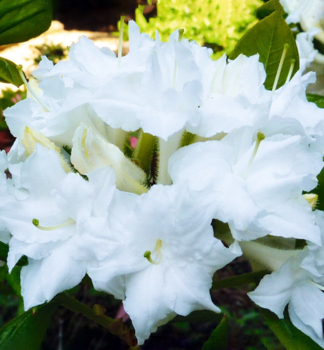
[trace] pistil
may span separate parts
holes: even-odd
[[[273,95],[275,91],[277,87],[277,85],[279,80],[283,65],[287,52],[289,48],[289,44],[286,43],[285,45],[284,43],[284,47],[283,51],[279,64],[275,79],[272,91],[272,93]]]
[[[246,177],[251,167],[258,150],[258,149],[260,145],[262,140],[263,141],[265,139],[265,135],[263,133],[259,132],[257,134],[257,140],[252,154],[248,164],[242,176],[244,178]]]
[[[124,20],[126,16],[121,16],[120,23],[119,43],[118,52],[118,68],[121,68],[122,49],[123,41],[123,34]]]
[[[51,226],[47,227],[39,225],[39,220],[35,218],[32,221],[33,225],[37,227],[39,229],[45,231],[50,231],[65,227],[66,226],[77,223],[72,219],[69,219],[69,220],[59,225],[55,226]]]
[[[152,255],[151,251],[147,251],[144,253],[144,257],[152,264],[155,265],[159,265],[161,263],[162,257],[161,251],[162,245],[162,241],[159,239],[158,238],[156,245],[156,246],[153,252],[156,252],[158,258],[157,261],[153,260],[151,256]]]

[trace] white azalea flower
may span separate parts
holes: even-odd
[[[56,294],[72,287],[79,283],[86,273],[88,262],[98,257],[98,246],[101,252],[101,258],[105,257],[115,247],[114,238],[110,230],[107,220],[109,213],[114,212],[114,198],[120,194],[116,189],[114,173],[110,167],[98,170],[88,175],[89,181],[84,180],[80,175],[72,173],[66,174],[62,168],[57,153],[38,145],[35,152],[26,160],[21,169],[21,175],[20,184],[28,191],[29,195],[25,200],[17,200],[4,206],[0,213],[0,217],[12,235],[8,259],[8,266],[10,271],[23,254],[29,258],[29,264],[22,269],[21,280],[25,309],[35,306],[53,298]],[[125,211],[130,208],[126,204]]]
[[[189,181],[191,188],[197,190],[206,190],[204,196],[213,203],[215,210],[215,218],[229,224],[234,237],[239,240],[250,240],[270,234],[278,236],[308,239],[318,244],[320,238],[318,228],[310,206],[302,196],[302,190],[309,191],[317,185],[316,176],[323,166],[321,154],[310,150],[302,137],[277,135],[267,138],[260,132],[252,144],[254,134],[252,129],[246,128],[229,134],[220,141],[212,141],[190,145],[179,150],[170,158],[169,167],[169,172],[174,183]]]
[[[229,249],[224,247],[222,243],[213,236],[210,211],[207,205],[197,205],[196,196],[185,186],[170,186],[154,185],[149,192],[140,196],[135,209],[127,219],[122,229],[125,236],[125,244],[114,262],[111,258],[100,261],[98,266],[88,270],[96,289],[112,292],[111,281],[117,286],[117,276],[123,274],[120,286],[124,285],[126,296],[124,303],[125,310],[131,317],[139,343],[141,345],[158,326],[164,324],[177,314],[187,315],[194,310],[207,309],[217,312],[221,311],[211,302],[209,291],[214,272],[242,253],[235,245]],[[120,298],[120,292],[114,295]]]
[[[254,291],[249,293],[250,298],[256,303],[262,307],[269,309],[276,314],[279,318],[283,318],[283,313],[287,303],[290,318],[293,324],[304,333],[309,336],[322,347],[324,347],[322,320],[324,316],[324,280],[323,259],[324,251],[322,246],[310,244],[295,257],[289,259],[277,270],[270,275],[265,276],[261,281],[259,285]],[[317,211],[317,220],[323,232],[324,217],[322,212]]]

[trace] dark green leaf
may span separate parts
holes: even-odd
[[[4,326],[0,331],[0,350],[35,350],[39,349],[53,313],[58,308],[58,303],[52,302],[38,307],[34,310],[30,310],[22,314]]]
[[[226,315],[224,315],[220,323],[213,332],[207,342],[203,345],[202,350],[225,350],[227,349],[228,339],[228,324]]]
[[[315,103],[319,108],[324,108],[324,96],[313,94],[307,94],[306,96],[308,101],[311,102]]]
[[[171,323],[190,322],[194,323],[197,322],[215,322],[219,323],[224,315],[220,314],[210,311],[206,310],[202,310],[200,311],[195,311],[191,313],[187,316],[177,316],[169,322]]]
[[[280,11],[282,14],[282,16],[285,12],[282,6],[279,1],[275,0],[271,0],[267,2],[259,8],[257,10],[257,17],[260,19],[262,19],[268,16],[275,11]]]
[[[7,257],[9,249],[9,246],[6,244],[2,242],[0,242],[0,260],[5,261],[7,261]]]
[[[0,0],[0,45],[8,44],[26,41],[41,34],[49,28],[52,20],[52,9],[51,0]]]
[[[266,309],[260,309],[266,321],[269,326],[281,343],[285,346],[287,350],[318,350],[322,349],[321,347],[295,327],[291,322],[289,318],[287,310],[285,311],[285,315],[284,319],[279,319],[275,314],[270,311]]]
[[[20,275],[22,267],[18,266],[15,266],[11,272],[6,277],[6,279],[10,287],[12,288],[16,295],[22,298],[21,295],[21,294]]]
[[[278,88],[285,83],[291,64],[291,60],[295,60],[293,75],[299,68],[299,58],[296,43],[292,32],[282,15],[280,8],[263,19],[254,26],[242,37],[229,57],[230,59],[234,59],[241,54],[248,56],[259,54],[260,56],[260,60],[264,65],[267,75],[265,86],[268,89],[272,89],[274,84],[279,65],[280,60],[282,56],[285,44],[289,45],[283,65],[277,87]],[[272,5],[279,2],[277,0],[273,0]]]
[[[224,288],[235,287],[252,283],[258,284],[263,277],[268,273],[270,273],[266,270],[256,272],[248,273],[241,275],[227,278],[219,280],[214,281],[211,288],[212,290]]]

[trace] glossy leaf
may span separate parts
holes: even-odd
[[[38,307],[34,311],[32,309],[20,315],[0,329],[0,350],[35,350],[39,349],[51,319],[52,315],[58,306],[58,303],[52,302]]]
[[[225,350],[227,349],[228,339],[228,324],[226,315],[224,315],[220,323],[213,332],[207,342],[203,345],[202,350]]]
[[[230,59],[234,59],[241,54],[248,56],[259,54],[260,56],[260,60],[264,65],[267,75],[265,86],[268,89],[272,89],[274,84],[280,61],[284,48],[285,43],[289,45],[283,65],[277,87],[278,88],[285,83],[291,64],[291,60],[295,60],[293,75],[299,68],[299,58],[296,43],[292,31],[284,19],[282,8],[278,0],[271,0],[272,9],[268,9],[270,13],[275,8],[277,9],[254,26],[242,37],[229,57]]]
[[[51,0],[0,0],[0,45],[8,44],[26,41],[41,34],[49,28],[52,20],[52,9]]]
[[[260,309],[268,325],[279,340],[283,344],[287,350],[318,350],[323,349],[311,339],[295,327],[290,320],[287,310],[287,308],[285,312],[284,319],[279,319],[275,314],[270,311],[266,309]]]
[[[17,86],[17,87],[23,84],[23,82],[20,76],[16,67],[16,64],[11,61],[4,58],[0,57],[0,81],[6,83],[11,83]]]

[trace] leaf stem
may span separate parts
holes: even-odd
[[[106,328],[113,334],[117,336],[121,339],[125,341],[129,346],[137,346],[137,341],[134,336],[134,331],[130,330],[126,324],[120,319],[113,319],[109,317],[104,315],[98,316],[94,310],[76,300],[68,294],[64,292],[56,296],[55,299],[57,301],[63,306],[71,311],[76,313],[80,313],[86,317],[92,320]]]

